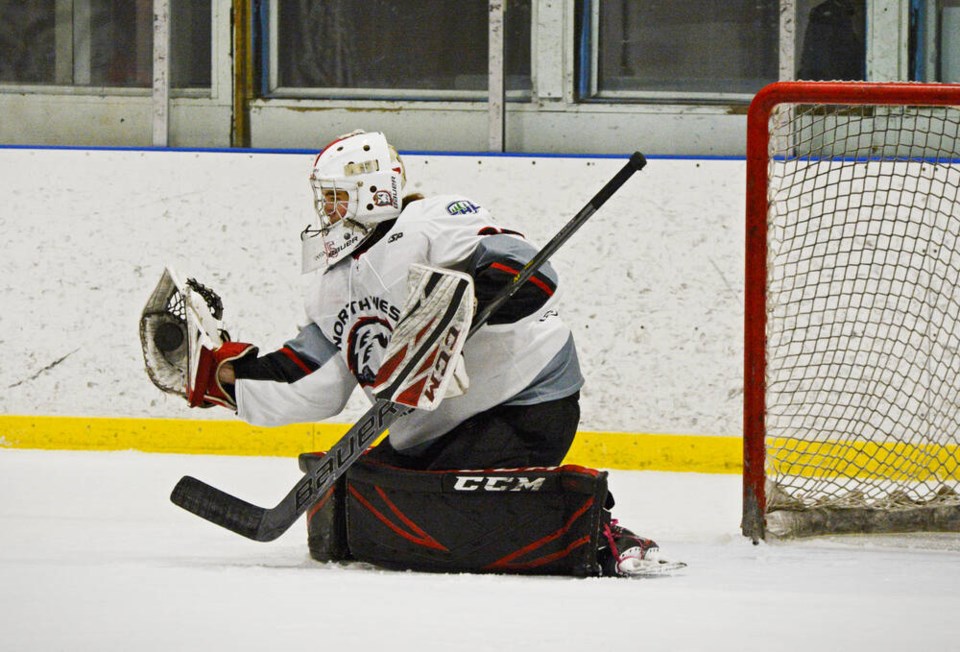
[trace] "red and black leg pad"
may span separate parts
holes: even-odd
[[[322,562],[347,560],[351,559],[347,545],[345,506],[346,484],[346,477],[344,474],[306,512],[309,554],[312,558]],[[324,452],[299,454],[299,468],[305,473],[312,473],[318,468],[325,456]]]
[[[319,560],[354,559],[389,568],[423,571],[596,576],[600,571],[597,559],[598,537],[607,491],[607,472],[571,465],[556,467],[479,471],[417,471],[388,466],[361,458],[335,487],[331,496],[323,496],[308,513],[308,541],[312,557]],[[304,472],[323,454],[303,454],[300,459]]]

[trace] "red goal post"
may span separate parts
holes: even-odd
[[[743,534],[753,539],[835,533],[960,529],[960,131],[960,85],[907,83],[781,82],[762,88],[750,105],[747,124],[744,361],[744,406]]]

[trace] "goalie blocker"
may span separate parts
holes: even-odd
[[[597,551],[604,504],[607,499],[607,473],[579,466],[472,471],[412,471],[361,458],[307,512],[308,545],[311,557],[319,561],[357,560],[392,569],[422,571],[600,576]],[[309,474],[323,464],[324,453],[303,453],[299,459],[301,470]]]

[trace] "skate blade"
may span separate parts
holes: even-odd
[[[635,559],[619,566],[623,577],[632,578],[656,577],[667,575],[683,569],[688,565],[685,562],[662,559],[649,559],[639,560]]]

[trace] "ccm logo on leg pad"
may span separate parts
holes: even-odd
[[[453,489],[457,491],[475,491],[479,490],[496,492],[509,491],[539,491],[546,478],[540,477],[531,479],[517,476],[463,476],[457,475]]]

